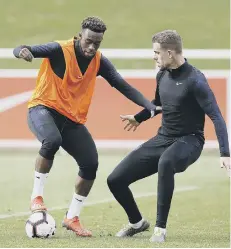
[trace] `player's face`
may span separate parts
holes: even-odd
[[[154,56],[153,58],[156,62],[157,65],[160,69],[169,68],[173,61],[172,55],[172,51],[171,50],[167,50],[161,47],[162,46],[158,43],[153,43]]]
[[[88,29],[84,29],[80,34],[80,45],[82,49],[84,56],[88,57],[89,58],[93,57],[96,53],[96,52],[100,46],[101,42],[102,42],[104,33],[100,33],[94,32]]]

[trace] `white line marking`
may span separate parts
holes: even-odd
[[[13,108],[28,101],[31,96],[33,91],[28,91],[26,92],[25,92],[13,95],[3,98],[0,99],[0,112],[3,112]]]
[[[5,219],[15,217],[19,217],[26,216],[31,214],[31,212],[16,212],[18,213],[8,214],[0,214],[0,219]],[[115,199],[113,198],[107,198],[109,199],[105,199],[98,201],[88,202],[83,206],[92,206],[100,204],[107,203],[115,201]],[[199,187],[195,186],[189,186],[187,187],[186,187],[175,189],[174,193],[175,192],[182,192],[191,191],[199,189]],[[158,194],[151,192],[147,193],[145,193],[134,195],[135,198],[139,198],[152,196],[156,196]],[[64,206],[60,207],[57,207],[49,208],[48,211],[52,211],[66,209],[67,207],[68,206]]]

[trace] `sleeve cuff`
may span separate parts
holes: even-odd
[[[138,113],[134,116],[135,120],[140,123],[147,120],[151,117],[151,114],[149,110],[145,109],[144,109]]]
[[[144,109],[138,113],[134,116],[135,120],[140,123],[149,119],[150,117],[151,119],[151,114],[149,110],[145,109]],[[161,111],[155,111],[154,117],[155,116],[161,113]]]

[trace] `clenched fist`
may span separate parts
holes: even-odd
[[[29,50],[28,48],[23,48],[19,53],[19,58],[21,58],[28,62],[32,62],[33,58],[34,58],[32,54]]]

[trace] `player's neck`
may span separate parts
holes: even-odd
[[[76,54],[80,56],[84,57],[84,54],[80,45],[79,39],[78,41],[77,39],[74,43]]]
[[[177,69],[178,68],[185,63],[185,59],[182,55],[178,55],[174,60],[174,61],[169,67],[169,69]]]

